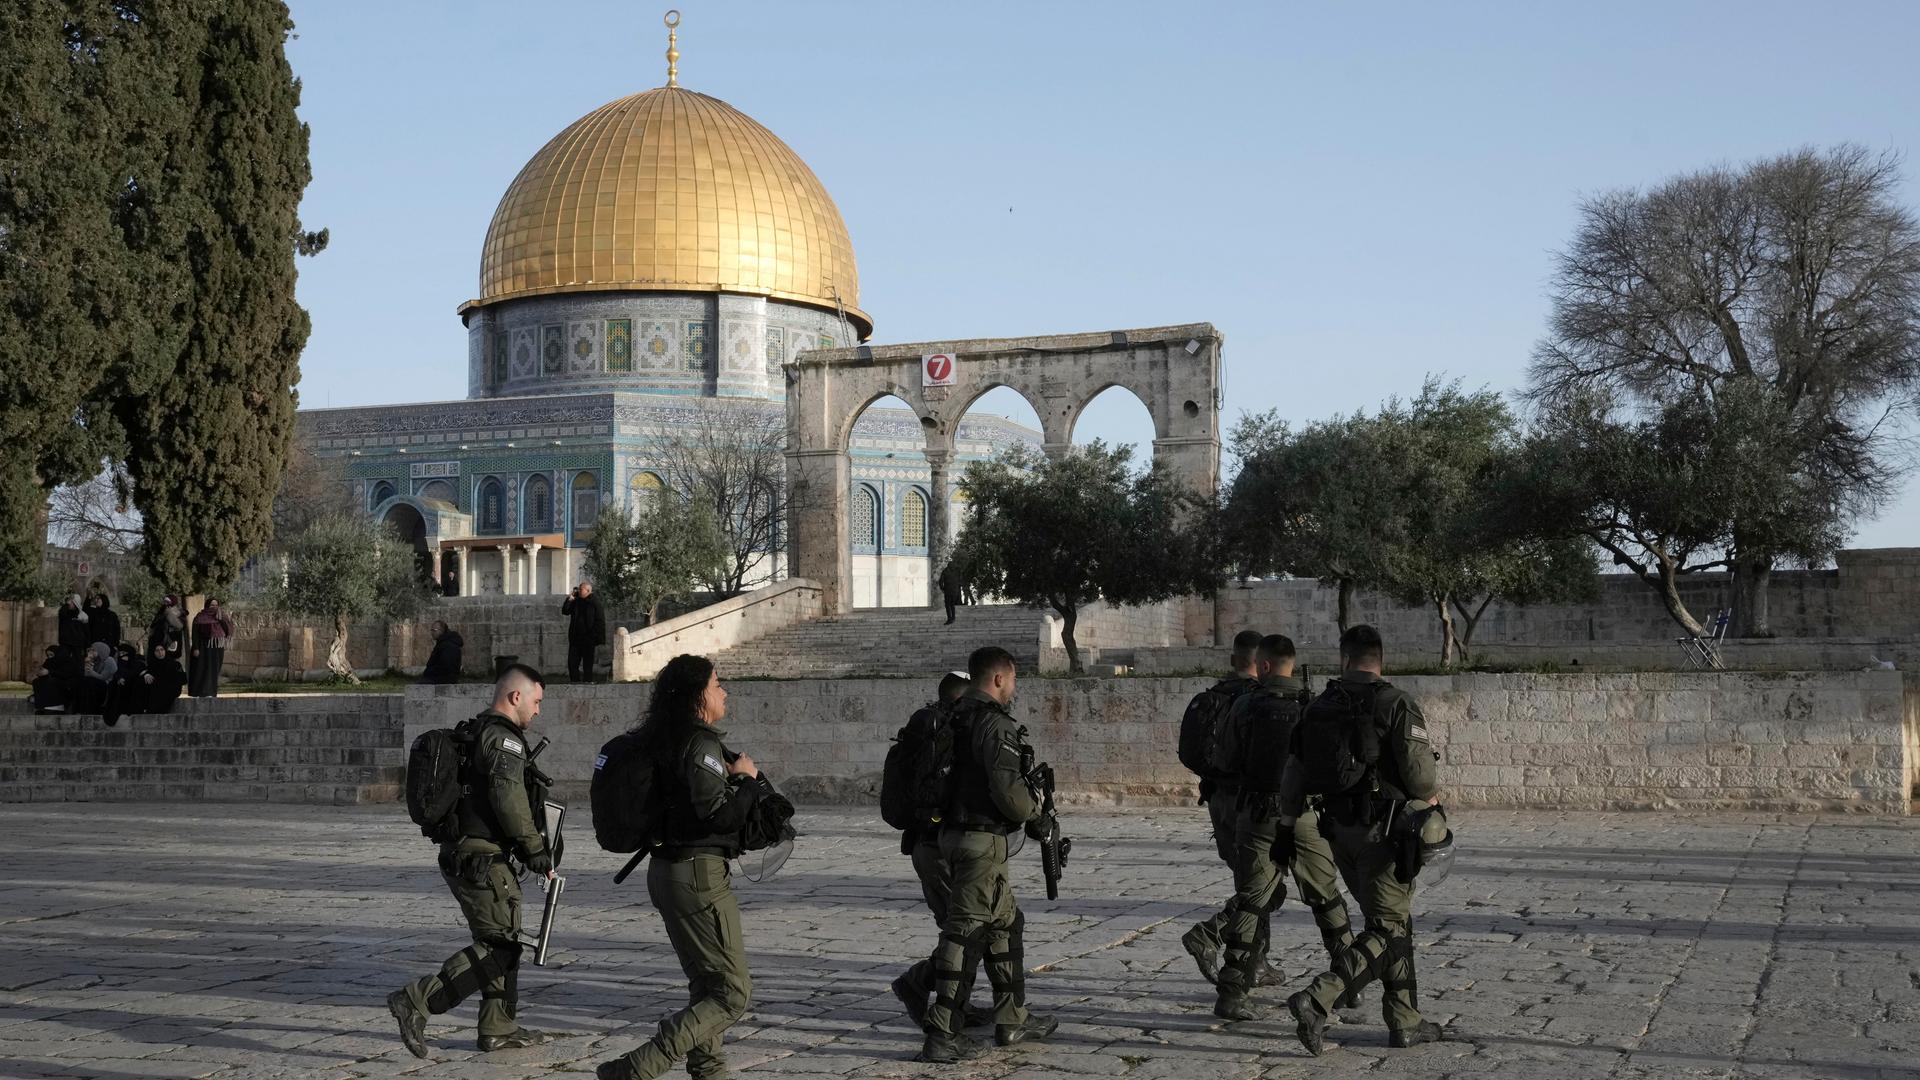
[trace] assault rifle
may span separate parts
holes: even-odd
[[[1027,771],[1028,779],[1040,795],[1039,840],[1043,872],[1048,900],[1058,900],[1059,882],[1071,850],[1071,840],[1063,835],[1057,815],[1055,801],[1055,776],[1049,764],[1039,763]]]
[[[548,851],[556,872],[551,879],[543,879],[545,901],[538,931],[527,944],[533,945],[533,964],[545,967],[561,897],[567,880],[558,871],[564,851],[562,828],[565,805],[545,798],[536,809],[537,824],[546,841]],[[534,762],[551,741],[544,737],[528,756],[526,768],[529,777],[541,785],[542,790],[551,790],[554,782]]]

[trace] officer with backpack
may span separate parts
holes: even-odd
[[[1283,775],[1280,801],[1283,826],[1293,826],[1311,796],[1321,796],[1320,825],[1340,872],[1365,917],[1365,929],[1308,988],[1289,997],[1287,1004],[1303,1047],[1316,1056],[1322,1052],[1324,1029],[1337,1002],[1378,978],[1383,983],[1384,1011],[1391,1047],[1404,1048],[1444,1038],[1444,1029],[1419,1014],[1411,929],[1412,877],[1403,873],[1398,824],[1411,800],[1432,800],[1438,789],[1436,758],[1422,711],[1413,698],[1382,679],[1384,649],[1380,633],[1369,625],[1348,628],[1339,641],[1343,671],[1305,710],[1296,728],[1293,755]]]
[[[1231,871],[1237,862],[1240,790],[1235,760],[1220,760],[1216,752],[1219,729],[1236,700],[1259,685],[1255,671],[1255,653],[1263,635],[1244,629],[1235,636],[1230,657],[1232,673],[1192,699],[1183,715],[1178,738],[1178,753],[1182,764],[1199,776],[1200,802],[1208,808],[1216,851]],[[1204,980],[1217,983],[1225,926],[1232,913],[1231,902],[1218,913],[1187,930],[1181,942],[1195,961]],[[1256,953],[1260,986],[1280,982],[1283,976],[1266,962],[1269,934],[1267,918],[1263,915]]]
[[[1284,874],[1290,869],[1331,953],[1335,956],[1352,941],[1344,899],[1340,896],[1332,853],[1317,830],[1317,816],[1310,809],[1299,816],[1292,831],[1280,828],[1278,796],[1297,721],[1309,700],[1305,683],[1294,676],[1296,648],[1284,634],[1262,638],[1255,657],[1259,686],[1235,700],[1216,741],[1216,761],[1239,763],[1240,792],[1239,845],[1234,866],[1236,895],[1228,905],[1225,932],[1225,961],[1220,972],[1215,1014],[1229,1020],[1249,1020],[1259,1016],[1248,999],[1257,982],[1257,943],[1260,924],[1286,897]]]
[[[908,855],[937,928],[946,922],[949,890],[948,867],[940,852],[938,821],[926,812],[921,792],[940,789],[945,778],[921,774],[939,770],[938,751],[932,746],[944,731],[949,742],[952,707],[971,683],[966,672],[948,672],[938,684],[936,701],[917,711],[899,731],[884,763],[881,798],[883,820],[902,831],[901,854]],[[923,1028],[934,984],[932,962],[924,957],[891,983],[891,989],[915,1024]],[[966,1027],[991,1023],[992,1014],[965,1001],[971,986],[963,988],[962,1001]]]
[[[946,810],[942,817],[938,848],[949,870],[948,906],[940,940],[930,959],[935,997],[926,1014],[924,1047],[915,1060],[944,1064],[967,1060],[985,1049],[961,1032],[964,997],[982,957],[993,992],[996,1043],[1002,1047],[1044,1038],[1058,1029],[1055,1018],[1030,1013],[1025,1005],[1024,919],[1015,902],[1007,872],[1007,836],[1025,826],[1033,839],[1041,817],[1041,801],[1022,770],[1024,732],[1009,712],[1017,681],[1013,656],[1000,647],[986,646],[972,652],[968,667],[970,686],[952,708],[953,758]]]
[[[785,824],[793,809],[760,772],[751,757],[731,751],[724,743],[727,695],[709,658],[682,654],[670,660],[655,678],[646,716],[630,736],[643,751],[631,757],[654,765],[648,798],[657,798],[657,843],[649,844],[648,893],[689,982],[689,1005],[662,1019],[653,1038],[624,1056],[597,1065],[598,1080],[654,1080],[684,1058],[689,1074],[700,1080],[726,1076],[722,1034],[747,1011],[751,987],[739,907],[730,885],[729,859],[792,834]],[[596,764],[595,801],[598,816],[607,777],[622,765],[609,759],[617,748],[610,742]]]
[[[545,688],[539,671],[516,663],[499,675],[489,707],[453,731],[453,742],[467,748],[460,764],[461,791],[439,852],[439,868],[467,923],[474,942],[448,959],[437,974],[426,976],[389,995],[387,1002],[407,1049],[420,1059],[429,1056],[424,1032],[429,1015],[444,1014],[477,991],[481,994],[477,1047],[483,1052],[535,1046],[552,1040],[553,1034],[520,1028],[517,1021],[517,974],[521,953],[522,895],[515,860],[532,872],[553,878],[553,862],[535,820],[527,779],[529,760],[526,731],[539,713]]]

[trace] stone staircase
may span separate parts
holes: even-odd
[[[107,727],[98,715],[32,715],[22,698],[0,702],[0,801],[198,801],[348,804],[397,801],[402,797],[405,757],[403,698],[398,695],[239,695],[209,700],[182,699],[170,715],[124,717],[116,727]]]
[[[997,644],[1011,652],[1023,671],[1033,671],[1038,662],[1042,613],[1034,609],[1007,605],[962,607],[953,626],[946,625],[943,609],[876,609],[814,619],[776,630],[716,656],[722,677],[831,678],[854,676],[923,676],[964,669],[969,653],[982,645]]]

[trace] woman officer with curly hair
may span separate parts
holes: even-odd
[[[665,787],[666,843],[654,850],[647,877],[650,899],[663,918],[672,946],[689,981],[689,1005],[662,1020],[654,1037],[634,1051],[597,1067],[599,1080],[654,1080],[684,1057],[690,1076],[702,1080],[727,1074],[721,1050],[723,1032],[745,1013],[751,988],[738,905],[730,886],[728,860],[760,842],[770,813],[783,819],[792,809],[761,774],[750,756],[731,752],[723,745],[727,697],[710,659],[683,654],[672,659],[656,678],[646,716],[636,730],[662,767],[655,781]]]

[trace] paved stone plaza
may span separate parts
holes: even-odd
[[[945,1070],[908,1061],[920,1043],[886,986],[935,936],[894,837],[870,814],[802,809],[802,847],[776,881],[740,885],[755,980],[752,1010],[728,1038],[736,1072],[848,1077],[1087,1075],[1137,1078],[1351,1076],[1550,1078],[1920,1077],[1920,824],[1896,819],[1479,812],[1458,823],[1467,851],[1459,873],[1420,905],[1420,982],[1428,1016],[1451,1024],[1460,1041],[1388,1052],[1375,1005],[1331,1031],[1339,1047],[1317,1062],[1304,1056],[1282,1019],[1223,1025],[1177,940],[1182,929],[1229,893],[1197,810],[1071,812],[1077,850],[1059,903],[1045,902],[1033,849],[1018,857],[1017,883],[1027,912],[1031,1002],[1063,1020],[1056,1039]],[[522,974],[523,1021],[578,1034],[542,1048],[480,1056],[472,1052],[474,1002],[430,1027],[433,1061],[407,1055],[383,1006],[384,993],[436,965],[464,936],[424,843],[395,806],[355,808],[68,804],[0,807],[0,848],[8,873],[0,895],[0,1074],[9,1077],[510,1077],[578,1074],[641,1041],[685,990],[642,887],[611,885],[616,859],[574,834],[563,948],[553,965]],[[1289,904],[1275,922],[1275,958],[1292,975],[1319,966],[1318,943],[1302,911]]]

